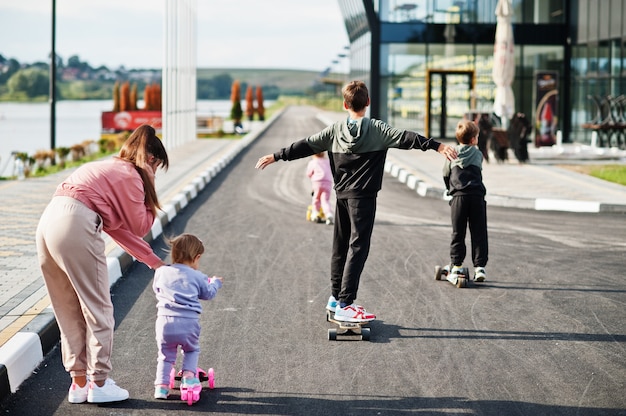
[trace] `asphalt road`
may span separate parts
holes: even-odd
[[[156,354],[154,337],[155,303],[151,288],[152,271],[139,264],[113,288],[117,326],[111,377],[131,392],[129,401],[102,406],[67,403],[69,378],[63,369],[58,348],[51,352],[37,371],[0,409],[10,415],[169,415],[187,412],[209,412],[226,415],[384,415],[407,414],[434,415],[460,414],[495,415],[626,415],[626,281],[623,274],[626,261],[626,222],[621,215],[546,212],[488,207],[490,254],[487,282],[463,290],[434,279],[434,265],[447,263],[450,232],[449,207],[445,201],[421,198],[388,175],[380,194],[371,252],[362,277],[358,302],[379,316],[371,325],[371,341],[328,341],[324,307],[330,291],[329,268],[332,227],[304,221],[310,190],[304,171],[307,160],[273,164],[263,171],[253,170],[257,158],[322,128],[313,111],[290,108],[257,142],[232,162],[165,230],[166,236],[188,231],[201,236],[208,250],[200,262],[205,273],[225,276],[224,286],[215,300],[203,303],[201,367],[215,368],[217,389],[204,389],[200,401],[190,408],[174,394],[168,402],[152,399]],[[154,247],[165,256],[160,240]]]

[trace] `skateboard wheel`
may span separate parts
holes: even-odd
[[[369,328],[362,328],[361,333],[361,339],[365,341],[369,341],[371,332]]]
[[[210,389],[214,389],[215,387],[214,369],[213,368],[209,368],[208,373],[208,385]]]
[[[435,266],[435,280],[441,280],[441,276],[442,272],[441,266],[437,266],[439,265]]]
[[[337,330],[333,328],[329,329],[328,330],[328,340],[336,340],[337,338]]]
[[[459,277],[457,280],[456,287],[458,288],[462,288],[467,287],[467,280],[469,279]]]

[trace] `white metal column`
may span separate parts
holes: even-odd
[[[164,25],[164,62],[162,72],[162,127],[163,140],[167,149],[172,149],[185,142],[196,139],[196,98],[197,36],[197,0],[165,0]]]

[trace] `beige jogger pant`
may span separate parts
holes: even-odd
[[[61,335],[62,358],[65,369],[74,377],[88,375],[92,381],[105,380],[111,370],[111,358],[114,328],[114,320],[105,250],[105,244],[101,235],[102,221],[99,215],[77,200],[69,197],[56,196],[51,201],[40,218],[36,238],[39,262]]]

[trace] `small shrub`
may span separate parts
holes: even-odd
[[[71,149],[67,147],[60,147],[56,149],[56,154],[58,155],[59,161],[59,167],[63,168],[64,167],[65,167],[67,156],[71,153]]]
[[[99,151],[99,147],[94,140],[86,140],[82,142],[81,143],[81,144],[84,148],[86,155],[90,155],[94,153]]]
[[[85,147],[81,144],[76,144],[72,146],[71,145],[70,149],[72,156],[72,160],[76,161],[81,159],[81,158],[85,156],[86,152],[85,151]]]
[[[38,150],[32,157],[35,162],[34,164],[37,170],[44,168],[49,165],[54,165],[55,159],[55,152],[50,150]]]

